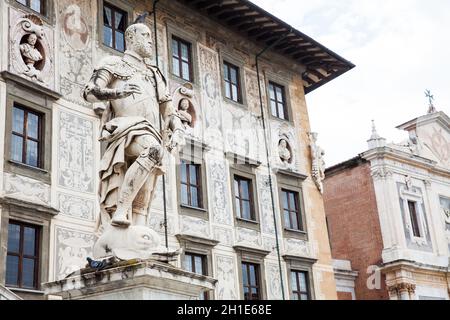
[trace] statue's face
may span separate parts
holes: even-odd
[[[127,42],[127,48],[130,50],[135,52],[144,58],[152,58],[153,48],[151,33],[150,29],[146,25],[142,24],[137,24],[132,26],[129,28],[134,28],[134,32],[131,32]]]
[[[189,109],[189,101],[187,99],[183,99],[181,102],[181,106],[180,104],[181,109],[185,111]]]
[[[287,142],[285,140],[281,140],[280,145],[282,148],[287,148]]]
[[[29,44],[33,46],[35,46],[37,41],[37,36],[35,34],[31,34],[28,38],[28,42],[27,40],[28,44]]]

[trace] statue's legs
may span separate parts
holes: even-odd
[[[126,173],[122,187],[120,188],[117,205],[117,209],[112,220],[112,225],[122,227],[128,227],[131,223],[133,202],[144,185],[154,174],[151,174],[155,168],[160,165],[163,155],[163,150],[161,145],[156,138],[151,135],[143,135],[135,138],[125,152],[128,157],[136,159],[128,169]]]
[[[143,226],[147,226],[148,211],[151,201],[151,197],[156,186],[156,180],[158,179],[158,175],[151,175],[144,184],[135,199],[132,205],[133,221],[133,225]]]

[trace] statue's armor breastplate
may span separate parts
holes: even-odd
[[[143,117],[149,121],[155,128],[159,128],[159,106],[155,74],[150,68],[146,67],[136,66],[121,59],[115,57],[110,59],[109,63],[105,63],[101,68],[108,70],[113,76],[113,80],[109,83],[109,88],[114,89],[121,89],[127,84],[133,84],[139,86],[141,90],[142,94],[134,94],[125,98],[111,101],[111,106],[115,117]]]

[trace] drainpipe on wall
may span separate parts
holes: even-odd
[[[169,248],[168,239],[168,223],[167,204],[166,179],[165,175],[162,176],[163,190],[163,202],[164,220],[163,224],[165,232],[165,245],[168,251]],[[154,32],[155,42],[154,40],[155,48],[155,55],[156,65],[159,69],[159,57],[158,44],[157,21],[157,4],[160,0],[154,0],[152,4],[152,9],[151,14],[153,15],[154,27]],[[162,122],[162,116],[159,116],[159,123],[161,132],[163,127]]]
[[[271,198],[273,214],[275,231],[276,241],[276,247],[278,259],[280,280],[282,295],[282,299],[286,300],[284,287],[283,272],[281,258],[279,238],[276,213],[273,184],[272,173],[272,169],[270,159],[269,148],[269,144],[267,134],[267,128],[265,115],[264,111],[263,100],[263,95],[261,85],[261,79],[259,65],[259,59],[265,52],[273,47],[279,43],[287,37],[292,31],[292,28],[287,34],[281,37],[276,41],[269,45],[256,55],[256,62],[257,76],[259,95],[260,102],[261,118],[263,127],[267,161],[269,176],[269,183]]]

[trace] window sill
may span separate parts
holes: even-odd
[[[39,295],[45,295],[45,292],[39,290],[27,289],[11,287],[7,287],[7,289],[13,292],[22,293],[32,294]]]
[[[194,88],[198,88],[198,84],[194,81],[190,80],[186,80],[182,78],[177,76],[178,75],[173,74],[171,70],[169,70],[170,79],[176,82],[177,83],[181,86],[187,83],[193,84]]]
[[[229,98],[228,98],[225,96],[223,96],[223,100],[227,103],[234,106],[244,110],[248,110],[248,108],[247,104],[244,103],[246,102],[238,102]]]
[[[23,168],[27,170],[31,170],[39,173],[40,174],[47,174],[50,172],[46,170],[36,167],[31,166],[29,165],[14,161],[15,160],[9,160],[8,162],[13,165],[19,167]]]
[[[208,210],[202,208],[198,208],[184,205],[180,205],[180,214],[183,215],[191,216],[197,218],[208,220],[209,220]]]
[[[293,238],[303,240],[308,240],[308,233],[304,231],[297,230],[286,228],[284,228],[284,233],[285,237],[289,238]]]
[[[238,226],[242,228],[245,228],[257,231],[260,231],[260,224],[258,221],[248,220],[242,218],[238,218],[237,216],[236,221]]]

